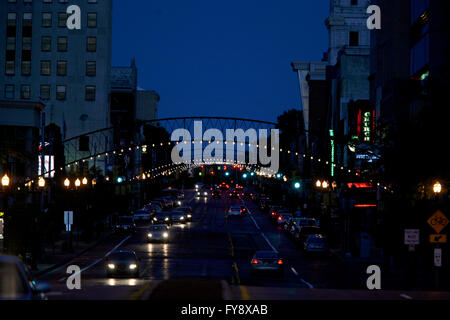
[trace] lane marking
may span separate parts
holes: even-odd
[[[130,238],[131,238],[131,235],[130,235],[125,238],[118,244],[112,249],[108,252],[101,258],[98,259],[88,266],[80,270],[80,272],[78,273],[73,274],[72,276],[79,274],[89,269],[103,260],[107,257],[114,251],[119,247],[126,241]],[[58,280],[58,282],[62,282],[66,280],[69,277],[65,276]]]
[[[129,300],[139,300],[143,295],[146,291],[152,287],[152,283],[148,283],[142,287],[130,296]]]
[[[244,286],[239,286],[241,293],[242,300],[248,300],[250,299],[248,291],[246,287]]]
[[[401,297],[408,300],[413,300],[413,298],[408,295],[404,294],[400,294],[400,298]]]
[[[291,270],[298,279],[303,283],[308,286],[309,289],[313,289],[314,287],[313,285],[301,278],[296,270],[292,267],[291,266]]]

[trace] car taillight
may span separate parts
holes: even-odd
[[[279,265],[283,264],[283,263],[282,259],[279,259],[278,262]]]
[[[242,210],[239,211],[242,213]]]
[[[278,220],[281,221],[282,221],[282,217],[279,217]]]
[[[253,259],[252,264],[258,264],[258,260],[257,259]]]
[[[230,212],[232,212],[231,208],[229,211]]]
[[[272,214],[273,217],[275,214],[275,212],[270,213]]]

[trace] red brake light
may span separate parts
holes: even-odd
[[[239,211],[242,213],[242,210]]]
[[[252,262],[252,264],[258,264],[258,260],[257,259],[253,259]]]
[[[230,212],[232,212],[231,208],[229,211]]]
[[[270,213],[272,214],[273,217],[275,214],[275,212]]]
[[[278,220],[281,221],[282,219],[282,217],[278,217]]]
[[[279,259],[278,262],[279,265],[283,264],[283,263],[282,259]]]

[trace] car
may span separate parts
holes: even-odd
[[[133,213],[133,217],[134,221],[149,221],[151,217],[151,213],[148,211],[143,209],[139,209],[141,210],[138,210]]]
[[[186,197],[185,196],[184,192],[180,191],[177,193],[177,199],[182,200]]]
[[[196,197],[207,197],[209,193],[209,190],[202,188],[204,189],[201,189],[197,190],[196,195]]]
[[[164,242],[168,241],[170,237],[169,228],[168,226],[163,224],[158,224],[160,225],[154,225],[150,226],[147,232],[147,241],[149,242],[160,241],[164,241]]]
[[[214,199],[221,199],[221,195],[220,191],[216,190],[215,190],[211,192],[211,198]]]
[[[240,198],[240,194],[239,191],[235,190],[233,190],[228,193],[228,197],[231,199],[238,199]]]
[[[292,214],[287,212],[280,212],[276,221],[277,225],[283,225],[287,223],[290,219],[292,216]]]
[[[226,211],[227,217],[233,216],[237,216],[242,217],[244,216],[244,214],[240,206],[232,206]]]
[[[171,219],[172,224],[178,223],[179,224],[183,224],[187,222],[186,219],[186,215],[184,212],[180,211],[173,211],[170,213]]]
[[[154,204],[148,204],[143,207],[143,210],[145,210],[151,213],[154,213],[162,211],[162,210],[161,206]]]
[[[18,257],[0,254],[0,300],[47,300],[45,293],[51,291],[51,287],[49,283],[42,281],[35,281],[28,268]]]
[[[133,216],[119,216],[118,221],[116,224],[114,228],[115,232],[120,232],[135,233],[136,231],[136,226],[134,221]]]
[[[196,183],[195,186],[195,190],[198,191],[203,188],[203,183]]]
[[[177,212],[178,211],[184,212],[186,217],[186,221],[192,221],[192,208],[189,206],[184,206],[177,208]]]
[[[152,223],[155,224],[162,224],[171,225],[172,223],[171,214],[168,212],[162,212],[155,214],[152,219]]]
[[[318,223],[316,219],[312,218],[302,217],[304,218],[298,218],[294,217],[290,220],[289,225],[289,229],[286,231],[293,237],[300,227],[307,226],[318,226]]]
[[[276,221],[277,218],[279,213],[282,210],[286,210],[281,207],[282,206],[275,205],[271,206],[269,211],[270,213],[270,215],[269,216],[272,221]]]
[[[306,237],[306,240],[304,241],[303,248],[304,252],[310,254],[314,253],[325,254],[328,252],[328,247],[327,242],[323,234],[311,234]]]
[[[321,234],[322,232],[321,228],[317,226],[302,226],[304,227],[297,228],[297,229],[294,235],[294,238],[297,243],[300,247],[303,247],[303,245],[308,235],[315,234]]]
[[[246,206],[244,205],[242,205],[240,206],[243,213],[246,214],[248,213],[248,210]]]
[[[256,275],[257,272],[274,272],[281,276],[284,274],[284,260],[280,257],[278,252],[274,251],[256,251],[252,258],[250,262],[251,268],[251,272],[250,270],[251,275]]]
[[[130,250],[119,250],[111,253],[106,259],[106,269],[107,277],[128,276],[135,277],[135,278],[139,277],[139,268],[138,259],[134,251]]]

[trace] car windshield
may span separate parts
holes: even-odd
[[[324,238],[319,238],[316,237],[309,239],[309,243],[314,244],[324,244],[325,241]]]
[[[126,218],[124,215],[123,217],[119,217],[119,223],[122,224],[129,224],[133,222],[133,218],[131,217],[126,216]]]
[[[239,211],[242,209],[239,207],[230,207],[230,210],[233,211]]]
[[[135,260],[135,257],[133,253],[131,252],[124,251],[122,252],[115,252],[110,255],[110,259],[115,260],[127,260],[127,261],[131,260]]]
[[[152,226],[151,228],[150,226],[150,231],[166,231],[169,229],[165,226]]]
[[[278,258],[278,253],[273,251],[260,251],[262,252],[257,252],[255,255],[256,258],[263,259],[273,259]]]
[[[16,264],[8,262],[0,262],[0,299],[4,298],[8,299],[18,297],[27,293],[27,288],[24,279],[21,277],[20,272]]]

